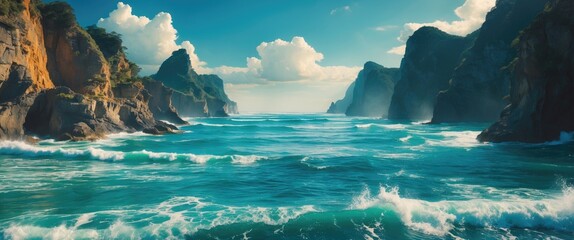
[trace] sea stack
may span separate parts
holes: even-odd
[[[180,115],[192,117],[225,117],[229,115],[238,113],[237,104],[228,98],[224,90],[223,80],[216,75],[200,75],[196,73],[191,64],[189,55],[185,49],[180,49],[172,53],[171,57],[164,61],[159,70],[152,78],[161,82],[166,86],[175,90],[172,97],[172,103]]]

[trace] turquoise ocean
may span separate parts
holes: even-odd
[[[563,134],[562,140],[543,144],[481,144],[474,139],[487,124],[428,125],[416,122],[397,122],[373,118],[350,118],[339,115],[307,114],[257,114],[233,116],[229,118],[190,118],[190,126],[183,126],[181,134],[158,136],[140,134],[117,134],[96,142],[65,142],[43,141],[36,145],[29,145],[19,142],[0,142],[0,239],[345,239],[574,239],[574,145],[570,134]]]

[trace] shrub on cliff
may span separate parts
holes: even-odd
[[[24,6],[23,5],[22,0],[0,0],[0,16],[6,16],[15,14],[19,13],[24,10]]]
[[[96,42],[102,52],[107,59],[123,51],[121,35],[115,32],[108,33],[104,28],[97,27],[96,25],[91,25],[86,28],[86,30]]]
[[[69,4],[65,2],[55,1],[57,2],[53,2],[39,5],[38,8],[40,11],[44,24],[49,26],[55,29],[64,29],[72,27],[76,25],[76,19],[73,8]]]

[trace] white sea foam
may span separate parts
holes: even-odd
[[[357,128],[372,128],[376,127],[389,129],[394,130],[402,130],[406,129],[407,125],[401,124],[380,124],[370,123],[368,124],[358,124],[354,126]]]
[[[375,157],[379,158],[390,159],[397,159],[401,160],[408,159],[415,159],[417,156],[417,154],[413,153],[380,153],[375,155]]]
[[[227,159],[236,164],[248,165],[260,160],[267,159],[266,157],[251,155],[224,155],[220,156],[214,155],[198,155],[190,153],[177,153],[155,152],[145,150],[132,152],[122,152],[106,150],[94,147],[80,148],[64,148],[58,145],[52,146],[43,146],[31,145],[23,142],[11,141],[2,141],[0,144],[0,154],[4,154],[22,156],[32,156],[36,157],[60,155],[68,157],[84,157],[101,160],[110,160],[117,161],[126,159],[127,156],[136,155],[143,155],[152,160],[167,160],[171,161],[178,160],[188,160],[200,164],[204,164],[212,160],[223,160]]]
[[[244,156],[238,155],[233,155],[235,156],[231,156],[232,162],[233,163],[235,164],[248,165],[255,163],[255,162],[260,160],[265,159],[265,157],[253,155]]]
[[[80,215],[73,226],[63,224],[57,227],[51,228],[40,227],[32,225],[11,225],[4,232],[4,237],[11,239],[25,239],[36,238],[59,239],[147,239],[151,238],[166,239],[179,239],[186,235],[202,229],[211,229],[218,226],[247,222],[262,223],[270,225],[281,225],[304,214],[317,211],[314,206],[310,205],[295,207],[279,207],[275,208],[240,206],[228,206],[209,202],[197,197],[190,196],[188,197],[174,197],[163,202],[158,205],[138,210],[112,210]],[[78,228],[101,215],[107,218],[114,215],[117,219],[108,227],[103,229]],[[128,223],[139,220],[143,214],[150,223],[146,226],[136,227]]]
[[[69,157],[75,157],[84,156],[96,159],[103,160],[122,160],[124,157],[124,153],[120,152],[112,151],[107,151],[99,149],[93,147],[89,147],[86,149],[78,149],[62,148],[58,146],[36,146],[27,144],[27,143],[15,141],[2,141],[0,144],[0,153],[5,154],[27,156],[44,156],[61,155]]]
[[[77,220],[74,226],[76,229],[81,226],[90,222],[91,222],[91,220],[94,216],[94,214],[92,213],[88,213],[86,214],[82,214]]]
[[[574,132],[562,132],[561,131],[559,140],[553,141],[544,144],[547,145],[560,145],[572,142],[573,140],[574,142]]]
[[[445,138],[441,140],[426,140],[426,144],[433,146],[459,147],[467,148],[479,146],[484,145],[479,142],[476,138],[480,133],[479,131],[460,131],[456,132],[452,131],[445,131],[438,134],[440,136]]]
[[[410,135],[407,136],[399,139],[399,140],[404,143],[408,142],[411,138],[412,140],[412,136]]]
[[[458,201],[446,201],[432,202],[416,199],[402,198],[398,192],[398,188],[389,189],[381,186],[379,193],[373,197],[369,191],[365,190],[354,199],[350,209],[381,208],[396,212],[404,224],[414,230],[433,235],[440,236],[449,235],[455,224],[485,227],[507,228],[511,227],[530,228],[541,227],[559,230],[570,231],[574,228],[574,189],[570,187],[565,187],[561,195],[538,199],[516,197],[511,199],[495,200],[478,199]]]

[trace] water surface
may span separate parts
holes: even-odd
[[[259,114],[207,119],[201,118],[189,119],[192,124],[182,128],[183,134],[160,136],[137,134],[118,134],[97,142],[64,143],[48,141],[32,146],[17,142],[0,142],[0,238],[11,239],[52,238],[118,238],[263,239],[486,239],[539,238],[574,239],[574,144],[566,141],[535,145],[517,144],[480,144],[474,139],[486,124],[429,125],[369,118],[349,118],[337,115],[297,114]]]

